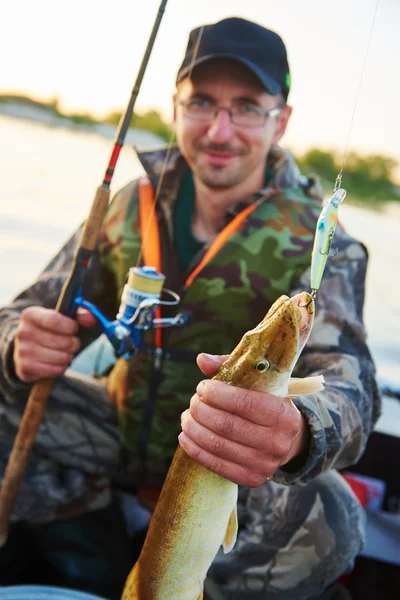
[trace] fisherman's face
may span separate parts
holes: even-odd
[[[176,134],[179,147],[184,157],[195,175],[208,187],[218,189],[228,189],[249,180],[250,185],[255,178],[263,182],[267,156],[272,145],[277,143],[285,131],[291,111],[290,107],[285,106],[277,117],[267,117],[266,122],[254,127],[233,124],[227,110],[221,110],[214,117],[207,121],[198,120],[185,114],[181,101],[196,100],[213,103],[219,107],[232,108],[239,106],[258,107],[264,110],[269,110],[282,105],[281,98],[269,95],[251,71],[236,61],[228,60],[214,60],[198,66],[194,71],[191,78],[187,78],[178,84],[177,93],[174,100]]]

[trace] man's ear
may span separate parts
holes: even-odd
[[[276,118],[276,127],[274,136],[272,142],[273,145],[276,145],[285,133],[290,117],[292,113],[292,107],[285,105],[282,109],[279,114]]]

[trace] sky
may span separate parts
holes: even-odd
[[[183,57],[189,31],[194,27],[230,16],[240,16],[257,22],[280,33],[286,43],[292,75],[290,103],[295,109],[285,139],[287,145],[297,152],[312,147],[335,150],[342,156],[346,146],[362,153],[384,153],[400,160],[400,124],[398,102],[400,95],[399,63],[400,59],[400,0],[175,0],[169,0],[136,106],[139,112],[151,107],[159,110],[167,120],[171,119],[171,97],[174,91],[175,74]],[[0,37],[0,93],[12,92],[23,93],[42,99],[58,96],[63,111],[88,112],[100,116],[114,109],[123,109],[127,103],[160,2],[156,0],[70,0],[64,3],[50,0],[14,0],[1,5],[2,33]],[[360,80],[377,4],[377,10],[361,87]],[[400,182],[400,169],[395,178]]]

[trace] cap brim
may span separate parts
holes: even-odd
[[[261,70],[257,65],[250,61],[236,55],[227,53],[216,53],[200,57],[187,67],[179,70],[176,81],[177,83],[186,77],[191,70],[203,63],[213,60],[223,58],[234,60],[249,68],[258,79],[267,92],[274,96],[281,92],[282,92],[281,86],[269,75]]]

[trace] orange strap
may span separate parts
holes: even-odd
[[[156,216],[153,187],[148,177],[141,177],[139,181],[139,216],[142,235],[142,253],[144,265],[154,267],[160,274],[162,271],[160,243],[159,230]],[[162,348],[162,329],[155,329],[155,343],[157,348]],[[161,318],[161,307],[156,307],[155,314],[155,318]]]
[[[146,177],[141,177],[139,184],[139,212],[142,235],[142,252],[145,266],[154,266],[158,272],[162,272],[159,232],[155,211],[154,200],[154,193],[150,180]],[[225,244],[228,240],[243,224],[249,215],[264,201],[280,192],[280,187],[269,192],[248,206],[233,218],[224,229],[220,232],[207,251],[201,261],[188,277],[185,283],[185,287],[189,287],[198,274],[218,252]],[[161,328],[156,331],[156,343],[157,347],[161,347]],[[159,307],[155,313],[158,318],[160,314]]]
[[[240,228],[248,216],[265,200],[276,194],[280,191],[279,187],[266,194],[248,206],[233,218],[217,236],[205,254],[202,260],[192,272],[186,280],[185,287],[190,286],[197,275],[225,244],[230,237]]]

